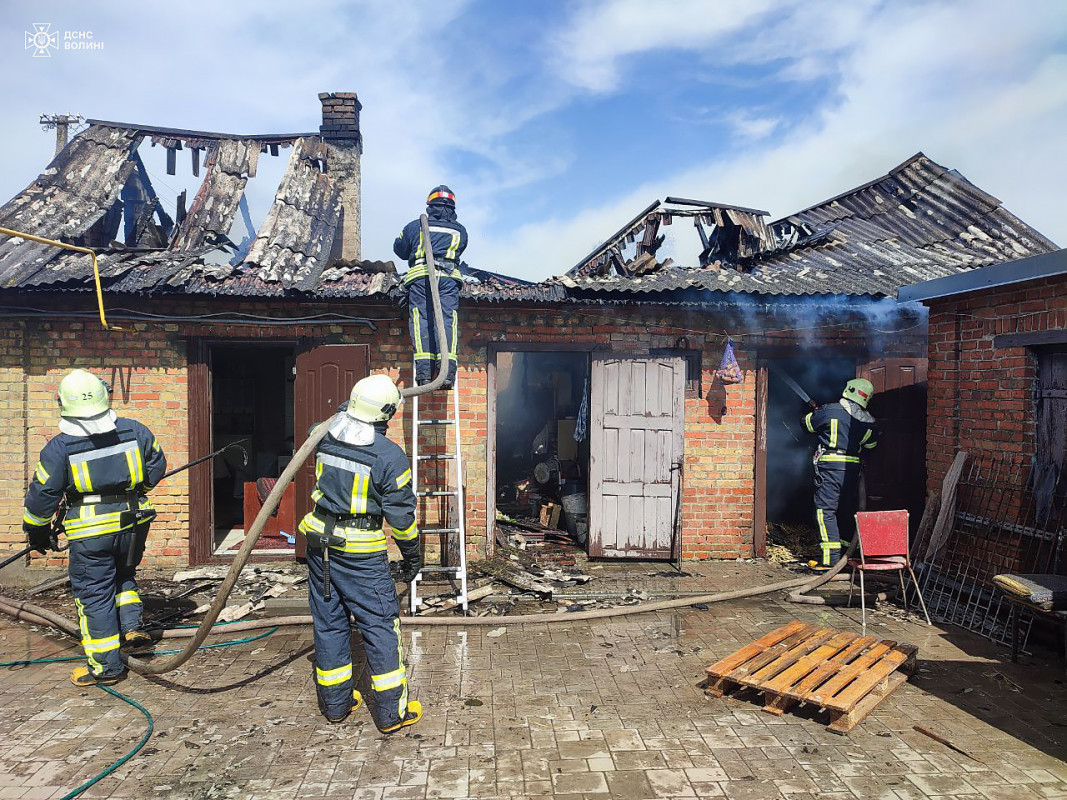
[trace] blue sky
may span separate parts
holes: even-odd
[[[958,170],[1056,242],[1067,243],[1062,187],[1067,185],[1067,2],[1030,0],[1008,9],[1002,1],[916,2],[741,0],[597,0],[565,2],[352,2],[249,0],[183,5],[83,2],[8,2],[0,21],[0,69],[5,76],[5,109],[0,121],[0,197],[8,198],[31,181],[51,156],[52,137],[36,123],[40,112],[79,112],[88,117],[240,133],[316,130],[319,120],[318,91],[357,91],[363,104],[363,257],[390,258],[392,237],[419,211],[429,187],[444,181],[453,188],[472,238],[466,259],[475,266],[536,279],[563,272],[652,200],[671,194],[753,206],[781,216],[877,177],[918,150]],[[104,49],[31,58],[22,33],[45,21],[53,31],[89,30]],[[254,218],[263,215],[284,160],[264,159],[249,192]],[[183,159],[177,176],[165,176],[160,148],[145,155],[165,201],[195,183]]]

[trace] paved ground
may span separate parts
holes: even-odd
[[[87,791],[84,797],[149,798],[334,798],[589,797],[866,798],[983,797],[997,800],[1067,797],[1067,717],[1062,664],[1033,659],[1011,666],[1002,650],[959,630],[941,630],[879,614],[871,632],[920,645],[921,672],[847,738],[831,734],[818,719],[805,714],[765,715],[751,699],[706,699],[698,686],[705,666],[762,633],[794,618],[858,630],[859,612],[792,605],[776,596],[691,610],[634,616],[614,621],[525,626],[498,633],[493,628],[405,630],[414,695],[428,708],[428,718],[407,733],[386,739],[377,733],[364,709],[342,726],[329,726],[318,716],[311,681],[309,630],[288,629],[251,644],[200,653],[190,665],[161,679],[132,678],[116,687],[150,709],[157,729],[143,753]],[[126,752],[145,731],[140,713],[98,690],[76,690],[65,681],[71,664],[0,669],[0,798],[57,798]],[[70,649],[73,643],[3,618],[0,622],[0,658],[46,657]],[[717,588],[782,576],[762,563],[705,568],[704,584]],[[911,730],[917,722],[936,730],[982,759],[974,762]]]

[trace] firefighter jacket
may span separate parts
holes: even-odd
[[[460,257],[467,245],[467,233],[465,228],[457,219],[455,210],[446,206],[429,206],[427,210],[429,229],[436,270],[439,278],[449,277],[462,281],[462,274],[459,267]],[[409,284],[418,278],[428,276],[425,251],[420,220],[416,219],[406,225],[401,234],[394,242],[394,253],[399,257],[408,261],[409,268],[404,277],[404,283]]]
[[[392,530],[392,536],[402,550],[417,543],[416,500],[412,484],[412,474],[404,451],[379,431],[366,424],[344,419],[332,424],[329,432],[317,448],[315,466],[316,484],[311,496],[316,507],[300,522],[299,530],[306,535],[327,533],[332,527],[332,535],[344,539],[345,544],[331,546],[334,551],[367,556],[386,551],[387,545],[382,523],[387,522]],[[361,429],[365,436],[362,440],[349,435],[353,429]]]
[[[24,527],[42,527],[48,525],[64,497],[68,505],[62,523],[68,541],[131,530],[135,521],[131,500],[141,510],[140,521],[149,520],[154,512],[145,494],[161,480],[166,470],[166,461],[163,451],[150,430],[140,422],[119,417],[115,419],[115,429],[104,433],[89,435],[73,435],[62,432],[49,441],[42,451],[26,496],[23,518]]]
[[[837,403],[828,404],[806,415],[803,419],[805,429],[818,437],[819,442],[815,459],[820,466],[844,468],[851,464],[859,465],[861,454],[876,447],[878,438],[874,417],[853,401],[843,398]]]

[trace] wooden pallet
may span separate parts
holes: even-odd
[[[830,715],[829,731],[848,733],[905,681],[915,668],[917,647],[813,625],[797,621],[780,627],[707,668],[706,694],[718,697],[737,687],[748,687],[764,693],[764,711],[778,716],[798,703],[807,703],[828,710]]]

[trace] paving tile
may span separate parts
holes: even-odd
[[[553,790],[556,795],[580,794],[584,795],[595,794],[609,794],[608,784],[603,773],[583,772],[585,773],[561,773],[553,774],[552,779]]]
[[[153,682],[134,676],[118,687],[152,711],[157,731],[142,753],[83,797],[195,799],[236,797],[413,800],[429,798],[617,798],[624,800],[688,797],[926,800],[951,796],[979,800],[1067,800],[1067,691],[1062,684],[1062,663],[1050,658],[1012,666],[1003,649],[958,630],[942,631],[873,611],[872,628],[878,635],[919,644],[923,669],[847,738],[827,732],[824,719],[802,710],[775,718],[764,713],[754,694],[706,698],[698,685],[706,665],[792,618],[859,631],[858,613],[795,605],[770,597],[712,606],[706,613],[686,610],[586,623],[526,626],[490,640],[486,629],[404,628],[413,695],[426,704],[427,716],[418,726],[390,738],[379,735],[364,708],[340,726],[326,725],[317,712],[307,629],[288,629],[246,646],[206,651],[179,670]],[[0,671],[0,800],[57,797],[126,752],[145,730],[141,714],[102,692],[70,688],[62,664]],[[71,643],[3,618],[0,622],[0,656],[56,653]],[[692,565],[715,590],[779,579],[773,567],[758,564]],[[982,758],[977,763],[912,730],[923,723]],[[604,586],[645,585],[656,578],[613,578],[606,570],[596,578]],[[1017,693],[996,674],[1027,688]]]

